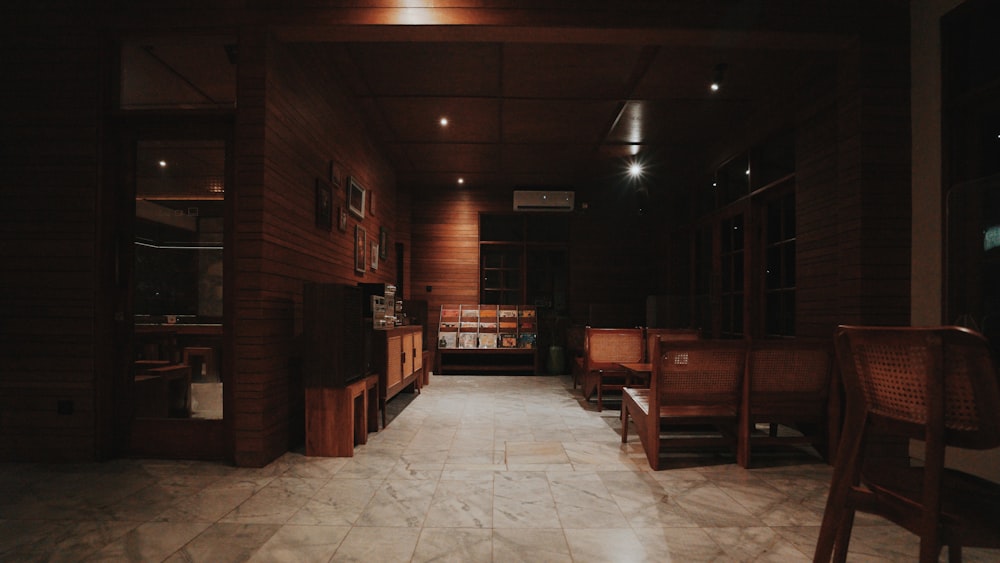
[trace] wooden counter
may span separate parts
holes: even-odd
[[[423,329],[419,324],[388,329],[375,330],[372,338],[373,356],[372,370],[379,374],[379,408],[382,414],[383,427],[387,424],[385,408],[385,403],[405,388],[410,387],[419,393],[424,369],[422,344]]]

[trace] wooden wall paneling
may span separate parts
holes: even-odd
[[[377,197],[376,215],[367,214],[361,224],[373,241],[382,225],[398,233],[391,221],[395,215],[396,186],[393,174],[384,157],[375,149],[344,94],[338,78],[330,73],[324,46],[287,45],[272,41],[267,45],[264,72],[266,80],[261,137],[263,149],[259,188],[252,186],[246,199],[241,196],[239,232],[239,322],[236,328],[239,385],[234,394],[235,454],[237,465],[264,465],[304,440],[304,389],[300,374],[294,372],[297,334],[301,332],[301,292],[305,280],[344,283],[394,281],[394,262],[380,261],[378,271],[354,272],[353,226],[359,221],[351,217],[347,232],[338,231],[336,219],[331,231],[315,227],[314,191],[316,177],[328,178],[330,159],[337,160],[344,177],[355,174]],[[345,204],[344,186],[334,192],[334,209]]]
[[[17,45],[16,56],[4,60],[3,127],[0,131],[0,166],[4,171],[3,223],[0,227],[0,253],[5,261],[0,278],[0,335],[0,460],[90,460],[109,455],[107,441],[96,432],[109,426],[97,423],[97,390],[110,388],[111,372],[99,371],[98,344],[94,329],[97,324],[97,197],[101,166],[100,140],[104,43],[92,28],[42,24],[43,14],[19,14],[25,25],[5,27],[7,45]],[[72,2],[62,2],[52,8],[81,17],[81,9]],[[101,416],[110,416],[102,407]]]
[[[871,32],[843,52],[838,78],[837,101],[839,114],[838,171],[841,198],[838,204],[838,215],[843,218],[839,227],[840,323],[909,325],[910,203],[909,110],[908,49],[892,46],[892,37],[885,37],[885,30],[897,28],[887,26],[879,33]]]

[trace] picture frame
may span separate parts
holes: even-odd
[[[388,229],[385,227],[380,227],[379,236],[379,257],[384,260],[388,258]]]
[[[328,164],[328,180],[334,188],[339,189],[341,185],[341,172],[339,164],[336,161],[331,159]]]
[[[370,246],[371,254],[370,263],[370,267],[372,271],[377,271],[379,262],[379,243],[373,240],[372,239]]]
[[[346,209],[342,206],[338,206],[338,229],[342,232],[347,232],[348,214]]]
[[[352,176],[348,179],[347,186],[347,205],[349,212],[360,220],[364,220],[366,207],[366,189]]]
[[[362,274],[366,271],[367,265],[366,259],[367,241],[367,234],[365,229],[359,225],[355,225],[355,243],[354,247],[355,257],[355,271]]]
[[[327,181],[322,178],[317,177],[315,183],[315,221],[316,227],[328,231],[332,230],[332,218],[333,200],[332,185]]]

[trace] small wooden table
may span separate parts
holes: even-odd
[[[648,387],[652,367],[652,363],[636,362],[623,362],[618,364],[626,371],[625,387]]]

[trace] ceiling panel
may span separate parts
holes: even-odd
[[[495,144],[452,144],[430,143],[428,144],[410,144],[394,145],[397,149],[406,154],[408,160],[413,166],[406,171],[437,172],[452,173],[458,175],[479,171],[497,172],[500,168],[499,146]]]
[[[349,49],[355,64],[366,81],[371,94],[378,96],[499,96],[500,45],[493,43],[423,43],[399,42],[395,43],[363,43],[351,44]]]
[[[524,100],[505,100],[503,108],[503,141],[515,143],[575,143],[592,144],[600,142],[617,115],[620,103],[616,100],[608,101]]]
[[[515,98],[610,99],[620,99],[628,97],[630,92],[630,77],[642,51],[642,47],[637,45],[570,45],[548,44],[508,44],[503,49],[503,96]]]
[[[440,97],[430,98],[379,98],[377,102],[388,123],[388,127],[395,136],[394,141],[403,142],[437,142],[448,143],[495,142],[499,140],[500,103],[498,99],[484,98]],[[448,125],[443,127],[440,123],[440,117],[447,117]]]

